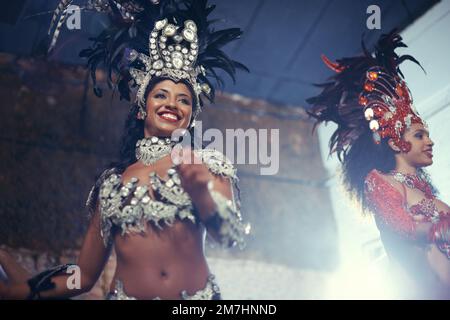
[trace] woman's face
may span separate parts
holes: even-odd
[[[403,157],[406,162],[410,165],[417,168],[429,166],[433,163],[433,146],[434,144],[429,135],[429,131],[421,124],[412,124],[410,128],[406,131],[403,137],[404,140],[411,143],[411,150],[406,153],[401,153],[397,156]]]
[[[188,87],[183,83],[176,83],[170,80],[163,80],[155,85],[148,94],[146,104],[147,118],[146,116],[144,131],[145,137],[154,136],[161,136],[170,137],[172,133],[175,129],[186,129],[189,125],[192,114],[193,97]]]

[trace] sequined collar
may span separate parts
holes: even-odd
[[[166,156],[170,154],[175,143],[174,141],[167,137],[165,138],[161,138],[154,136],[146,138],[137,141],[136,148],[136,158],[138,161],[142,161],[143,164],[148,166],[156,162]]]

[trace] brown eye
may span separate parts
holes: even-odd
[[[191,105],[191,104],[190,100],[186,99],[182,99],[180,100],[183,104],[187,105]]]
[[[165,99],[166,98],[164,94],[160,93],[157,93],[154,97],[158,99]]]

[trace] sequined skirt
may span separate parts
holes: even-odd
[[[198,291],[192,295],[189,295],[185,290],[180,293],[180,300],[221,300],[220,290],[215,280],[215,276],[211,274],[208,277],[207,282],[204,288]],[[137,300],[135,297],[129,296],[125,292],[123,284],[118,278],[115,283],[115,290],[107,294],[105,298],[107,300]],[[161,300],[158,296],[152,300]]]

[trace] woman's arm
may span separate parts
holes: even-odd
[[[178,166],[178,171],[183,189],[189,194],[196,209],[200,220],[206,227],[209,234],[217,241],[225,246],[232,246],[236,244],[243,245],[244,241],[243,237],[248,231],[248,227],[242,223],[242,219],[239,210],[234,201],[231,181],[231,177],[216,170],[218,168],[212,169],[210,162],[207,167],[194,153],[189,153],[186,157],[193,160],[189,163],[183,163]],[[202,159],[207,161],[213,159],[218,162],[222,161],[218,154],[212,153]]]
[[[90,291],[95,284],[101,273],[108,259],[111,250],[111,246],[105,247],[101,234],[100,214],[97,209],[90,222],[78,259],[77,265],[80,271],[80,284],[79,288],[72,288],[68,283],[73,277],[73,273],[64,274],[55,276],[51,279],[55,286],[51,289],[40,292],[40,297],[49,299],[54,298],[69,298]],[[7,299],[26,299],[30,294],[30,288],[27,282],[23,280],[18,283],[13,283],[9,285],[0,285],[0,297]],[[8,272],[5,267],[5,271]]]
[[[210,191],[218,192],[228,200],[232,200],[231,184],[229,179],[211,174],[206,166],[202,164],[194,164],[190,165],[179,165],[179,171],[183,188],[190,196],[197,210],[199,216],[202,221],[204,221],[213,216],[216,209],[216,204],[211,196]],[[211,191],[208,187],[208,185],[213,187]]]
[[[429,242],[429,237],[432,227],[432,223],[425,220],[419,217],[415,219],[406,211],[405,205],[405,201],[400,191],[395,188],[384,178],[378,173],[372,172],[367,176],[365,183],[365,194],[366,200],[373,213],[378,216],[379,220],[388,228],[407,239],[416,241]]]

